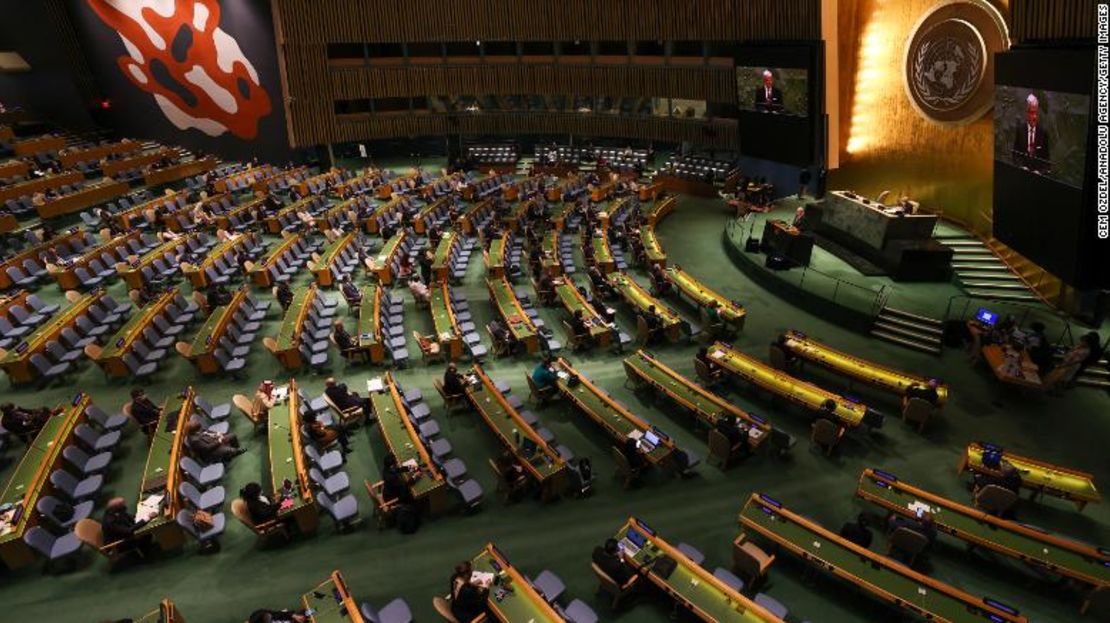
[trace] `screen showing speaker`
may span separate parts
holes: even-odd
[[[761,66],[738,66],[735,70],[738,104],[741,109],[765,113],[792,115],[803,117],[808,116],[809,99],[808,70],[803,68],[766,67]]]
[[[1090,98],[1087,94],[1071,93],[1027,86],[998,85],[995,94],[994,123],[994,154],[997,161],[1031,174],[1045,177],[1075,188],[1082,188],[1086,170]]]

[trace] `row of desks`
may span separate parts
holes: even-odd
[[[13,267],[23,270],[23,262],[29,259],[41,263],[40,257],[45,253],[52,250],[56,250],[63,244],[68,246],[75,241],[87,242],[91,237],[95,242],[95,237],[84,229],[78,228],[62,234],[50,240],[15,254],[0,264],[0,290],[5,290],[15,285],[6,272],[6,268]]]
[[[623,364],[627,377],[646,384],[692,414],[710,430],[714,429],[719,419],[727,414],[734,415],[747,431],[748,445],[755,450],[770,438],[771,426],[763,417],[749,413],[718,395],[704,388],[667,366],[644,350],[639,350],[624,360]]]
[[[553,281],[556,295],[569,316],[574,316],[576,311],[582,311],[583,318],[589,330],[590,337],[595,344],[602,348],[606,347],[612,342],[614,329],[601,316],[585,299],[569,276],[557,278]]]
[[[467,397],[475,408],[483,421],[502,445],[512,453],[528,475],[540,488],[542,498],[546,500],[557,498],[563,494],[568,483],[567,466],[565,460],[541,438],[534,428],[526,422],[504,397],[480,365],[476,364],[472,367],[475,383],[469,383],[466,388]],[[523,445],[526,438],[535,446],[531,452],[525,452]]]
[[[759,535],[807,561],[867,591],[883,600],[930,620],[951,623],[973,623],[987,621],[998,623],[1027,623],[1027,619],[1013,608],[992,599],[976,597],[948,584],[917,572],[905,565],[850,542],[813,521],[784,507],[781,503],[763,494],[753,493],[741,511],[738,520],[746,533]]]
[[[182,273],[187,277],[194,288],[204,288],[210,285],[207,274],[206,269],[212,267],[217,259],[224,258],[229,261],[234,251],[245,247],[248,242],[254,239],[255,235],[253,231],[230,237],[215,246],[198,265],[190,267],[183,267]]]
[[[298,369],[304,364],[299,349],[301,336],[306,320],[318,293],[316,284],[310,284],[307,288],[299,289],[284,316],[276,338],[276,346],[273,354],[286,369]]]
[[[22,538],[30,528],[38,524],[37,502],[52,486],[49,481],[50,473],[62,462],[62,450],[73,442],[75,427],[86,419],[84,410],[92,402],[87,394],[78,393],[60,414],[51,417],[32,442],[9,479],[0,497],[0,505],[12,505],[12,511],[1,514],[8,526],[0,529],[0,560],[10,569],[15,570],[35,561],[35,554]]]
[[[381,380],[381,387],[375,391],[372,385],[369,394],[381,435],[389,452],[397,458],[398,464],[410,469],[409,489],[414,499],[425,506],[431,515],[441,514],[449,505],[449,491],[444,475],[431,457],[407,413],[391,373],[387,373]]]
[[[458,329],[453,309],[451,305],[448,284],[444,281],[432,286],[430,290],[429,310],[432,316],[436,339],[449,359],[456,359],[461,357],[463,348],[462,337]]]
[[[161,169],[149,169],[143,173],[144,183],[148,186],[154,186],[171,183],[185,178],[203,174],[215,168],[219,162],[214,156],[205,158],[176,164]]]
[[[320,253],[320,258],[314,265],[317,284],[323,287],[330,287],[334,285],[334,277],[331,269],[333,264],[355,243],[357,234],[353,231],[338,238],[327,245]]]
[[[672,284],[674,284],[678,291],[703,310],[712,303],[716,303],[721,320],[728,326],[737,331],[742,330],[746,317],[746,310],[738,302],[730,300],[704,285],[676,264],[666,268],[665,271]]]
[[[7,352],[0,360],[0,365],[7,373],[13,383],[28,383],[39,379],[39,373],[30,362],[31,355],[42,352],[48,341],[57,339],[63,329],[74,326],[78,317],[86,312],[90,306],[100,301],[104,294],[104,290],[78,296],[69,306],[63,309],[29,335],[25,336],[22,341]]]
[[[154,319],[164,312],[178,294],[178,289],[175,286],[141,309],[137,310],[121,328],[108,340],[98,356],[94,361],[102,368],[107,376],[114,378],[125,378],[130,376],[130,371],[123,360],[124,355],[130,352],[135,342],[141,338],[143,330],[150,326]]]
[[[928,378],[890,368],[838,350],[817,341],[796,330],[789,330],[784,334],[785,340],[781,347],[802,361],[813,363],[857,381],[903,396],[909,388],[915,386],[924,388],[929,382]],[[948,399],[948,387],[944,383],[937,386],[938,404],[942,406]]]
[[[90,265],[93,260],[102,260],[102,255],[108,253],[114,262],[104,267],[110,268],[120,263],[116,250],[122,250],[126,253],[130,253],[128,242],[139,239],[141,232],[133,230],[128,233],[119,235],[104,243],[88,250],[65,266],[50,268],[51,275],[62,290],[74,290],[82,288],[83,282],[76,274],[76,269],[83,268],[95,275],[95,271],[91,270]]]
[[[832,400],[836,403],[835,416],[844,428],[857,428],[869,414],[866,405],[852,401],[810,383],[802,381],[763,362],[742,353],[719,341],[709,348],[709,356],[727,372],[760,388],[782,397],[812,412],[819,412],[826,400]]]
[[[314,533],[318,524],[318,512],[308,472],[304,448],[306,442],[303,438],[299,412],[300,398],[295,379],[289,379],[287,399],[271,408],[268,423],[268,440],[272,494],[271,499],[280,503],[278,517],[280,521],[292,520],[297,526],[300,533],[305,535]]]
[[[381,363],[385,358],[385,350],[382,329],[382,310],[383,288],[375,284],[370,284],[362,289],[362,299],[359,307],[359,311],[356,337],[359,349],[371,363]]]
[[[40,206],[36,206],[36,210],[39,216],[44,219],[53,218],[80,211],[127,194],[130,190],[130,185],[109,177],[105,177],[82,187],[78,190],[49,201]]]
[[[682,328],[686,323],[678,314],[653,296],[637,282],[625,273],[617,272],[608,276],[608,281],[627,304],[640,313],[650,313],[649,309],[654,307],[654,312],[662,321],[663,332],[669,341],[674,342],[680,338]]]
[[[215,351],[219,346],[219,342],[225,333],[236,312],[243,303],[248,293],[247,287],[242,287],[234,293],[231,300],[228,304],[211,309],[206,320],[197,332],[189,346],[188,354],[183,353],[197,368],[201,374],[212,374],[220,371],[221,367],[215,356]]]
[[[72,167],[80,162],[99,161],[110,156],[126,154],[138,151],[143,147],[141,142],[129,139],[124,139],[120,141],[81,148],[67,150],[58,155],[58,161],[66,168]]]
[[[10,199],[18,199],[25,196],[30,197],[39,192],[44,192],[50,189],[59,189],[64,185],[72,185],[84,180],[84,176],[79,171],[65,171],[60,173],[29,179],[20,182],[0,186],[0,204]]]
[[[166,158],[174,158],[175,152],[171,149],[163,147],[153,152],[147,153],[142,153],[110,161],[103,162],[101,166],[102,173],[106,176],[115,176],[122,172],[145,168]]]
[[[120,270],[119,274],[130,289],[140,290],[144,284],[145,279],[142,270],[148,267],[153,268],[153,263],[161,258],[167,265],[173,265],[173,260],[166,258],[167,254],[176,256],[178,249],[187,248],[190,240],[200,242],[201,233],[193,233],[164,242],[139,257],[137,261]]]
[[[983,458],[985,453],[990,452],[998,454],[1001,460],[1014,466],[1021,476],[1022,487],[1030,490],[1035,495],[1050,495],[1072,501],[1081,512],[1087,504],[1101,501],[1101,495],[1095,484],[1093,475],[1079,470],[1063,467],[1017,454],[994,444],[983,442],[973,442],[967,446],[957,468],[958,473],[969,471],[990,476],[999,476],[1000,472],[984,464]]]
[[[287,252],[302,239],[302,234],[286,234],[280,243],[272,248],[256,263],[249,270],[250,277],[253,283],[262,287],[269,287],[274,285],[273,278],[269,271],[281,259],[286,256]]]
[[[504,275],[486,280],[491,303],[498,311],[515,340],[522,345],[527,354],[533,354],[539,351],[538,330],[524,310],[516,296],[513,286]]]
[[[176,521],[176,515],[184,506],[178,489],[185,476],[179,466],[185,452],[185,428],[191,418],[195,402],[195,391],[190,385],[182,392],[168,397],[162,406],[162,412],[152,436],[144,469],[137,502],[136,518],[148,522],[135,532],[139,537],[149,535],[162,551],[172,551],[184,545],[184,533]]]
[[[377,256],[372,259],[372,267],[370,271],[377,279],[379,284],[386,285],[392,285],[394,276],[393,263],[399,253],[405,252],[403,251],[406,234],[403,230],[393,236],[384,243]]]
[[[659,437],[660,443],[650,448],[645,448],[644,456],[651,464],[662,467],[669,466],[677,447],[670,437],[624,407],[603,390],[574,368],[567,360],[560,358],[555,365],[558,374],[557,387],[560,393],[567,398],[580,410],[602,427],[613,439],[618,447],[623,447],[624,442],[631,437],[638,437],[652,431]]]

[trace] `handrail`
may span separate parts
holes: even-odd
[[[1058,338],[1049,341],[1056,344],[1065,343],[1070,346],[1075,343],[1075,334],[1072,330],[1072,320],[1067,313],[1043,303],[1033,305],[965,294],[957,294],[949,298],[942,320],[946,323],[951,320],[966,320],[974,302],[982,303],[978,307],[1001,309],[1008,315],[1014,316],[1018,327],[1028,326],[1032,316],[1046,325],[1046,333],[1052,330],[1052,322],[1062,322]],[[958,306],[960,311],[955,311]]]
[[[796,285],[804,291],[810,291],[805,286],[806,277],[811,274],[819,275],[822,279],[829,280],[833,284],[832,302],[849,306],[844,301],[846,294],[842,298],[841,291],[842,286],[849,292],[858,292],[866,294],[865,298],[870,297],[870,302],[867,313],[873,318],[877,317],[889,298],[891,288],[883,283],[877,291],[870,287],[863,286],[823,272],[809,266],[803,266],[801,270],[801,276]],[[744,239],[743,225],[740,218],[734,216],[729,219],[726,229],[728,236],[737,240]]]

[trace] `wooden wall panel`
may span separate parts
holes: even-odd
[[[1067,40],[1094,39],[1096,32],[1096,0],[1011,0],[1012,20],[1011,35],[1015,42],[1038,40]]]
[[[580,136],[626,137],[634,139],[677,143],[686,141],[720,149],[736,149],[738,145],[738,130],[735,121],[719,120],[708,122],[664,118],[652,119],[633,119],[615,116],[570,114],[564,113],[541,115],[521,113],[497,113],[495,114],[450,116],[431,114],[405,115],[388,115],[339,121],[333,141],[353,141],[400,137],[432,136],[445,134],[486,135],[569,134]]]
[[[729,69],[698,67],[635,67],[598,65],[544,66],[514,64],[470,66],[328,67],[327,46],[331,43],[390,43],[492,40],[551,41],[591,40],[639,41],[643,40],[696,41],[819,40],[821,0],[488,0],[272,0],[276,18],[282,25],[278,51],[283,58],[291,143],[297,146],[356,138],[447,132],[446,119],[436,116],[372,117],[364,121],[336,120],[335,100],[429,95],[558,93],[618,96],[653,96],[732,101],[734,89]],[[529,114],[508,123],[521,132],[540,132],[549,127],[556,133],[602,134],[706,143],[726,140],[703,130],[705,122],[658,120],[644,126],[643,120]],[[466,123],[488,124],[483,120]]]
[[[728,103],[736,100],[731,68],[702,67],[692,68],[527,65],[463,66],[435,65],[437,66],[331,68],[328,88],[335,99],[475,94],[517,95],[534,93],[545,94],[565,93],[570,94],[650,97],[675,97]]]

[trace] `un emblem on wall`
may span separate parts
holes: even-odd
[[[993,87],[994,53],[1009,49],[1008,31],[1002,16],[995,8],[984,0],[949,0],[937,4],[918,21],[906,44],[904,69],[905,85],[909,99],[922,116],[937,123],[957,125],[971,122],[981,117],[993,105]]]

